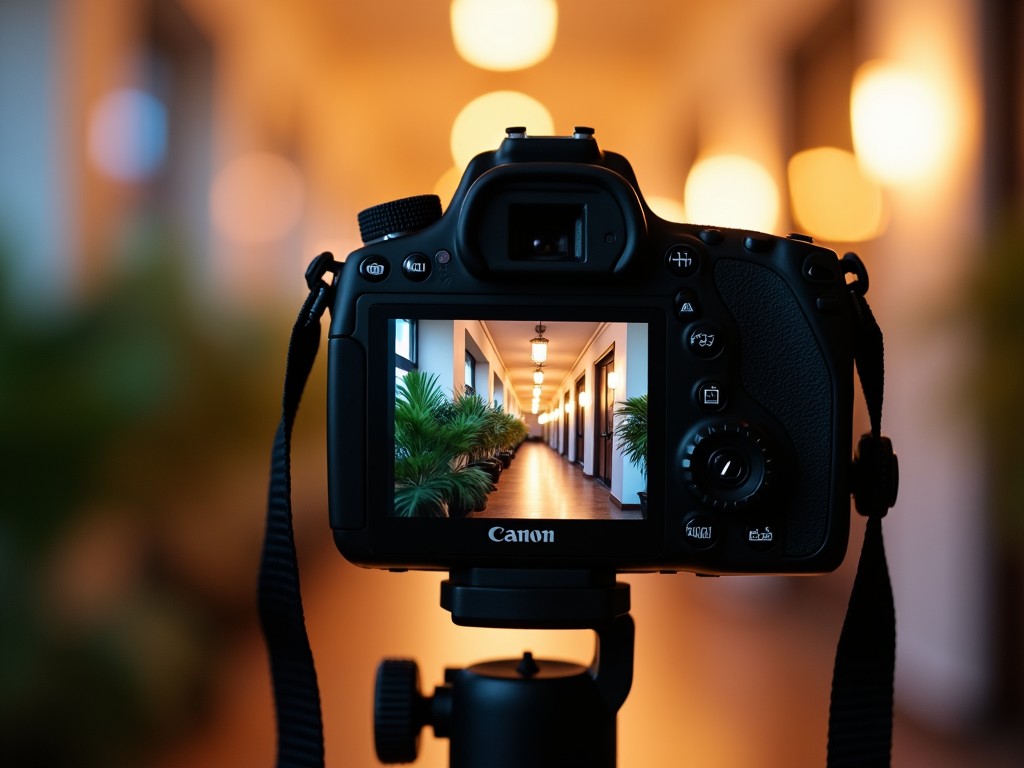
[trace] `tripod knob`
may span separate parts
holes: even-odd
[[[419,674],[416,662],[409,659],[384,659],[378,667],[375,687],[374,722],[375,746],[378,759],[383,763],[412,763],[417,757],[420,730],[425,723],[425,701],[419,692]]]

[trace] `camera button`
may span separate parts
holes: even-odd
[[[707,477],[710,485],[724,489],[732,489],[742,486],[747,480],[750,475],[750,463],[744,451],[732,446],[726,446],[712,453],[707,462]]]
[[[701,230],[698,236],[704,243],[710,246],[714,246],[720,244],[724,239],[724,235],[720,230],[713,228],[708,228]]]
[[[686,337],[686,343],[691,352],[700,357],[707,359],[715,358],[721,353],[724,346],[724,341],[721,333],[713,327],[705,325],[701,325],[694,328]]]
[[[362,260],[359,266],[359,274],[366,279],[372,282],[380,282],[384,280],[388,277],[390,270],[390,266],[387,260],[382,257],[376,256],[370,256]]]
[[[755,524],[747,526],[744,534],[746,543],[753,549],[763,551],[773,548],[778,538],[778,533],[775,527],[769,522],[765,521],[761,521]]]
[[[726,394],[719,383],[715,382],[703,382],[697,389],[696,395],[697,403],[702,409],[712,411],[717,411],[721,410],[725,407],[727,399]]]
[[[412,253],[405,258],[402,267],[403,272],[408,279],[415,281],[423,281],[429,276],[431,269],[431,265],[429,259],[424,254],[418,253]]]
[[[833,255],[826,252],[816,251],[808,255],[804,261],[802,271],[804,278],[813,283],[825,283],[836,284],[841,280],[839,264]]]
[[[818,297],[816,300],[816,308],[824,314],[836,314],[840,312],[847,303],[846,297],[831,294],[827,294]]]
[[[680,320],[687,321],[696,319],[700,314],[700,305],[696,292],[689,290],[681,290],[676,294],[674,305],[677,316]]]
[[[677,244],[670,247],[666,252],[665,257],[666,265],[673,274],[682,277],[687,277],[696,273],[700,265],[699,255],[693,247],[683,244]]]
[[[745,249],[753,253],[766,253],[772,250],[775,243],[775,239],[768,236],[747,236],[743,242]]]
[[[687,543],[696,548],[706,549],[712,546],[717,542],[718,536],[717,528],[712,519],[706,516],[693,516],[686,520],[684,526],[684,537]]]

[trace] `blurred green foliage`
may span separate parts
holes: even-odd
[[[988,467],[992,507],[997,517],[998,539],[1010,551],[1024,552],[1024,389],[1024,224],[1020,215],[1015,215],[1003,226],[994,231],[979,261],[979,267],[970,297],[969,312],[977,327],[978,350],[977,365],[970,375],[968,402],[976,402],[981,410],[983,432],[987,451],[984,464]]]
[[[174,560],[164,534],[169,524],[203,526],[202,514],[183,515],[186,493],[198,498],[227,466],[251,465],[250,481],[261,487],[278,409],[285,343],[288,321],[243,316],[197,302],[196,281],[175,249],[154,236],[144,248],[130,256],[101,290],[80,306],[29,315],[14,309],[8,286],[0,277],[0,605],[0,766],[112,766],[134,764],[139,749],[176,733],[195,717],[225,625],[224,594],[210,594]],[[234,599],[248,607],[256,574],[242,573]],[[244,510],[233,525],[261,531],[262,509]],[[208,545],[230,549],[234,542],[228,537]]]

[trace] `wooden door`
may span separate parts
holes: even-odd
[[[595,430],[595,451],[594,476],[610,487],[612,478],[613,428],[614,424],[614,390],[611,386],[610,374],[614,371],[614,348],[596,363],[594,408]]]

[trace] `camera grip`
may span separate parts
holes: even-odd
[[[739,359],[740,378],[744,391],[778,419],[786,432],[795,453],[792,470],[795,474],[787,517],[786,557],[810,557],[826,543],[830,516],[834,418],[833,385],[824,353],[795,295],[784,278],[771,269],[740,259],[719,259],[714,270],[715,285],[738,327],[741,340]]]

